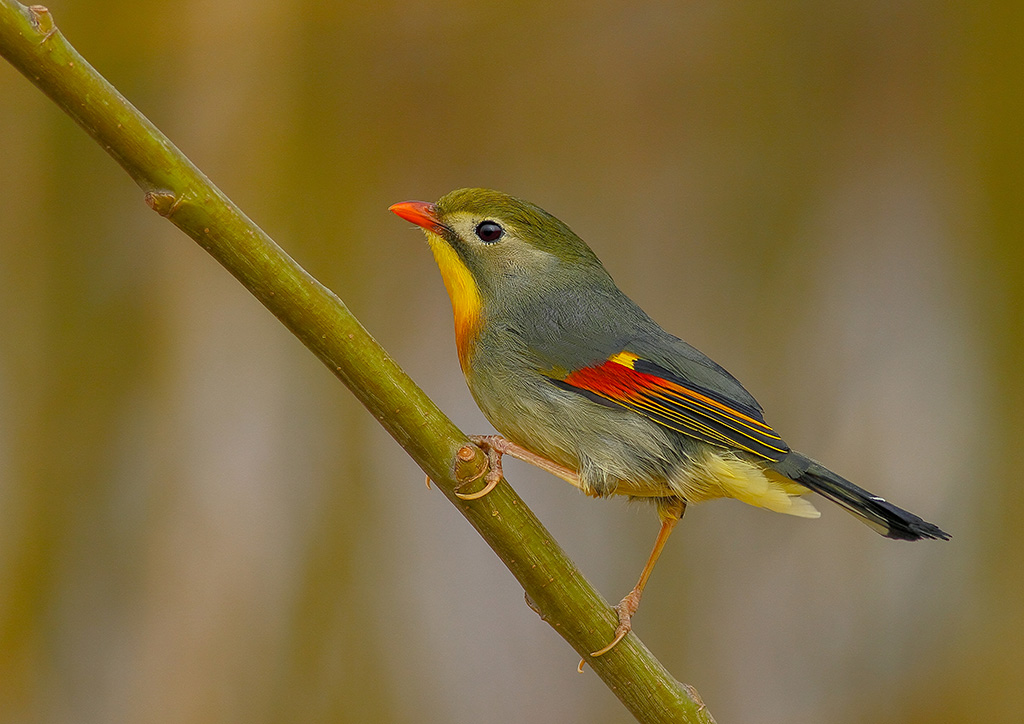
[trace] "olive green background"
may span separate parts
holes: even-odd
[[[621,286],[667,328],[698,346],[745,382],[790,444],[953,533],[951,543],[885,541],[824,500],[818,522],[787,518],[726,501],[692,508],[668,545],[636,620],[636,631],[679,679],[696,686],[719,722],[1017,722],[1024,707],[1024,447],[1024,7],[1018,3],[840,2],[808,3],[147,2],[60,0],[48,5],[66,37],[292,255],[342,297],[373,334],[467,432],[490,431],[465,389],[455,356],[448,299],[420,232],[386,211],[393,201],[436,198],[457,186],[494,187],[539,203],[589,241]],[[196,245],[145,206],[141,193],[103,151],[11,67],[0,64],[0,723],[627,722],[628,715],[590,671],[578,676],[574,653],[523,603],[521,591],[486,546],[331,374]],[[616,600],[633,584],[658,527],[653,510],[619,501],[591,501],[556,479],[512,461],[506,469],[513,484],[607,598]]]

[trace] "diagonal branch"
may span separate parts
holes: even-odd
[[[472,486],[486,462],[484,454],[438,409],[362,327],[337,296],[302,269],[209,180],[162,133],[86,62],[58,31],[46,7],[25,7],[12,0],[0,0],[0,53],[90,134],[127,172],[144,191],[147,204],[199,243],[338,376],[462,513],[520,582],[532,606],[589,664],[637,719],[644,722],[713,722],[694,690],[677,682],[632,633],[608,655],[593,660],[588,654],[607,643],[617,621],[613,612],[507,483],[501,485],[481,500],[464,501],[454,495],[461,480]]]

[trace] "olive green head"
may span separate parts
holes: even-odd
[[[423,228],[451,299],[455,318],[456,340],[464,366],[472,344],[485,317],[500,314],[514,314],[529,304],[571,304],[572,295],[582,289],[614,288],[614,284],[591,249],[563,223],[536,205],[496,191],[484,189],[460,189],[447,194],[436,203],[410,201],[392,205],[391,211]]]
[[[531,259],[541,263],[541,268],[550,266],[551,260],[544,260],[545,255],[569,264],[601,264],[593,252],[568,226],[536,205],[501,192],[485,189],[459,189],[444,196],[435,204],[439,219],[450,232],[444,236],[449,243],[463,247],[467,257],[478,257],[483,261],[481,272],[492,265],[486,258],[500,259],[498,268],[519,258],[522,264],[529,265]]]
[[[526,294],[534,286],[548,287],[570,277],[592,273],[605,274],[599,260],[589,247],[561,221],[534,204],[497,191],[475,188],[455,190],[435,203],[409,202],[393,205],[392,211],[424,228],[445,279],[461,270],[451,267],[456,260],[449,257],[449,248],[468,272],[484,297],[509,291],[509,285]]]

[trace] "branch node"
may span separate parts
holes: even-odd
[[[37,31],[43,34],[39,44],[45,43],[57,30],[50,11],[45,6],[39,5],[33,5],[28,8],[30,15],[30,20]]]
[[[545,615],[540,608],[531,597],[528,592],[524,592],[524,596],[527,606],[537,614],[541,619],[546,621]]]
[[[713,723],[714,721],[707,709],[706,705],[703,701],[696,688],[689,684],[683,683],[682,686],[692,699],[698,706],[697,713],[706,713],[707,716]]]
[[[177,197],[169,191],[165,190],[158,190],[156,191],[148,191],[145,195],[145,201],[148,206],[160,215],[164,217],[170,217],[179,206],[183,197]]]

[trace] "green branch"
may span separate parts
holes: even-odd
[[[338,376],[426,473],[488,543],[522,585],[532,606],[588,663],[637,719],[644,722],[713,722],[694,691],[676,681],[632,633],[608,655],[594,659],[586,653],[601,648],[610,638],[617,619],[610,607],[581,574],[511,487],[503,483],[481,500],[463,501],[454,495],[461,481],[472,481],[486,464],[485,457],[406,375],[351,314],[339,298],[302,269],[208,179],[167,138],[84,60],[57,30],[47,9],[40,6],[25,7],[11,0],[0,0],[0,53],[90,134],[127,172],[144,191],[147,204],[187,234],[216,259]]]

